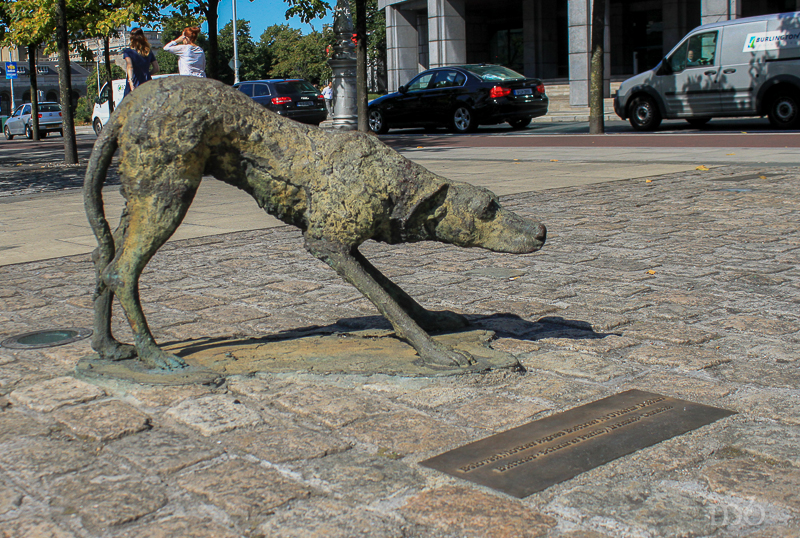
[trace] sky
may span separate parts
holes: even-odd
[[[220,29],[232,20],[232,2],[236,1],[237,19],[249,21],[251,29],[251,36],[255,42],[259,41],[261,35],[267,27],[276,24],[288,24],[292,27],[301,29],[304,35],[314,30],[321,31],[324,24],[332,24],[332,15],[330,11],[324,19],[316,19],[307,24],[301,22],[299,18],[295,17],[287,21],[284,14],[290,5],[282,0],[257,0],[251,1],[247,0],[221,0],[218,7],[218,25]],[[207,22],[202,27],[203,31],[207,33]],[[328,0],[328,3],[335,7],[335,1]]]

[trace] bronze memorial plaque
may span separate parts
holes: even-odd
[[[422,462],[422,465],[522,498],[620,457],[736,413],[727,410],[637,390],[630,390],[588,404],[529,423],[458,448]]]

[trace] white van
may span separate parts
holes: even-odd
[[[99,96],[95,101],[92,116],[92,125],[96,134],[99,135],[103,127],[107,123],[109,116],[108,104],[109,94],[113,89],[114,109],[118,106],[123,98],[125,89],[126,79],[117,79],[112,81],[110,87],[108,83],[104,84],[100,92]],[[161,78],[174,75],[174,74],[155,75],[153,79]]]
[[[767,116],[774,128],[791,129],[800,126],[800,11],[731,20],[701,26],[688,33],[654,69],[637,75],[622,83],[614,99],[615,112],[623,119],[628,119],[635,130],[644,131],[655,130],[663,119],[685,119],[694,126],[700,126],[717,117]]]

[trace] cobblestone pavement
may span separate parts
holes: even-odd
[[[304,372],[227,378],[221,386],[156,386],[88,383],[71,376],[77,360],[91,352],[87,341],[37,350],[0,349],[0,536],[23,537],[373,537],[785,537],[800,536],[800,371],[800,270],[800,179],[795,168],[726,168],[505,196],[503,204],[548,224],[548,243],[539,254],[514,256],[428,243],[402,246],[364,245],[364,254],[424,304],[468,313],[476,327],[497,331],[495,347],[515,354],[527,370],[443,378],[331,375]],[[269,334],[306,326],[385,327],[371,304],[303,249],[298,231],[288,227],[175,242],[164,247],[145,271],[141,289],[150,323],[160,341]],[[418,466],[418,462],[473,440],[634,387],[732,410],[738,414],[614,461],[521,500]],[[93,271],[88,254],[0,268],[0,321],[4,336],[53,327],[90,327]],[[123,340],[131,337],[116,314],[116,332]]]

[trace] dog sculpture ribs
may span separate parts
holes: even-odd
[[[464,326],[467,321],[456,313],[427,311],[362,257],[357,247],[369,238],[390,244],[431,240],[510,253],[529,253],[541,248],[545,240],[545,227],[501,208],[495,195],[487,190],[442,178],[400,156],[372,136],[356,132],[333,134],[288,120],[270,112],[240,92],[215,81],[190,77],[169,77],[144,84],[123,101],[100,134],[87,167],[84,189],[86,213],[99,245],[93,255],[97,276],[93,347],[105,359],[119,360],[137,357],[151,368],[173,369],[185,366],[184,360],[159,348],[147,324],[138,295],[138,280],[146,264],[181,223],[205,174],[247,191],[266,212],[302,230],[306,249],[364,294],[391,323],[397,335],[413,346],[425,364],[451,367],[473,363],[471,357],[435,342],[426,331]],[[118,147],[121,151],[119,168],[126,205],[118,228],[112,233],[103,213],[102,188],[111,159]],[[112,296],[117,295],[134,334],[134,346],[118,343],[111,334]]]

